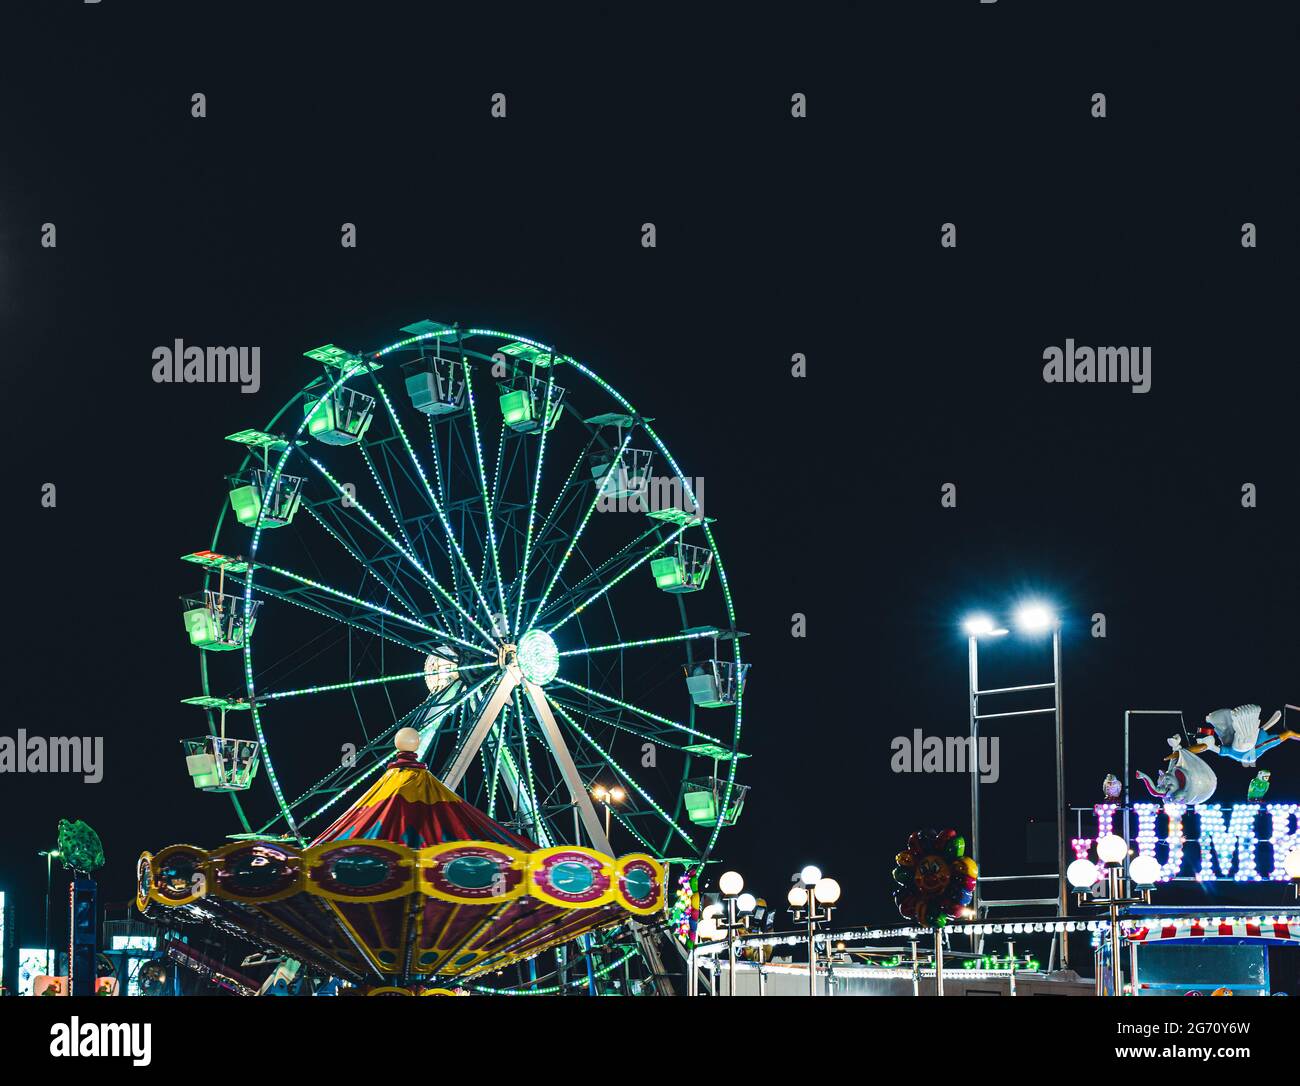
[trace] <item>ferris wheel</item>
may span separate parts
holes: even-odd
[[[228,435],[247,451],[230,481],[209,548],[184,557],[204,569],[201,590],[184,601],[185,630],[199,651],[201,694],[185,700],[207,712],[208,734],[184,742],[194,786],[230,795],[243,831],[230,836],[309,840],[387,766],[399,728],[419,734],[418,756],[445,784],[503,824],[543,845],[588,844],[604,853],[635,848],[664,860],[699,863],[740,815],[748,788],[737,780],[746,674],[732,596],[700,484],[684,474],[647,418],[586,364],[524,336],[425,320],[402,329],[404,338],[372,352],[353,352],[329,345],[306,352],[316,374],[265,426]]]

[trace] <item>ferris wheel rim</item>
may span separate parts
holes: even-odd
[[[588,366],[569,356],[559,356],[555,349],[530,337],[487,329],[468,329],[463,332],[454,328],[446,328],[424,335],[400,340],[374,351],[356,357],[363,359],[377,359],[427,340],[452,338],[461,355],[492,362],[492,356],[464,347],[464,340],[475,337],[490,337],[510,343],[524,343],[549,352],[554,360],[553,370],[560,365],[568,365],[602,390],[616,403],[637,419],[639,424],[679,481],[686,486],[688,482],[663,440],[644,417],[639,415],[629,401],[613,386]],[[302,836],[278,782],[270,756],[269,741],[261,723],[257,697],[257,687],[252,664],[251,638],[244,641],[243,652],[245,688],[249,701],[256,733],[263,749],[267,771],[280,813],[289,829],[296,835]],[[267,425],[269,430],[306,394],[310,392],[322,401],[360,373],[369,372],[374,375],[369,365],[355,369],[345,368],[340,370],[340,376],[328,388],[324,394],[320,393],[321,380],[317,378],[292,394]],[[740,741],[744,690],[742,686],[737,692],[728,747],[730,753],[723,808],[729,803],[734,788]],[[735,609],[730,587],[713,532],[708,521],[702,518],[700,524],[706,540],[716,558],[719,584],[731,629],[735,630]],[[266,510],[261,509],[253,529],[253,536],[249,546],[248,572],[244,584],[245,607],[252,601],[256,582],[256,558]],[[297,447],[296,442],[308,428],[311,417],[310,411],[301,422],[278,459],[271,477],[273,481],[280,478],[289,459]],[[677,794],[670,824],[680,813],[684,793],[682,787],[690,770],[690,762],[694,755],[687,755],[682,781],[678,785]],[[723,820],[719,819],[705,845],[700,849],[698,859],[703,860],[712,851],[722,827]],[[223,503],[213,535],[214,548],[221,532],[228,510]],[[209,685],[205,655],[201,653],[203,690],[208,693]],[[733,637],[733,657],[738,667],[741,662],[739,639]],[[246,470],[255,457],[251,449],[244,457],[240,470]],[[591,430],[571,402],[563,405]],[[230,793],[242,821],[247,825],[236,793]],[[599,566],[586,559],[594,575],[613,559],[608,559]],[[566,715],[570,727],[586,737],[586,732]],[[479,479],[486,484],[486,466],[479,462]],[[540,619],[545,610],[540,606],[530,622],[530,627]],[[617,623],[617,612],[610,601],[606,600],[612,619]],[[468,693],[473,694],[482,689],[485,680]],[[390,411],[396,413],[385,393],[384,398]],[[692,703],[690,716],[693,723],[696,709]],[[611,765],[616,765],[612,756],[606,753],[606,757]],[[419,467],[419,463],[411,452],[412,461]],[[540,468],[537,475],[537,485],[540,486]],[[309,821],[316,815],[309,815],[303,822]],[[276,816],[268,826],[280,820]],[[520,601],[522,606],[523,592],[521,588]],[[556,502],[557,507],[561,496],[557,495]],[[600,747],[593,743],[594,748],[599,751]],[[667,838],[673,838],[670,830]],[[447,528],[449,539],[452,532]],[[623,773],[629,781],[630,775]]]

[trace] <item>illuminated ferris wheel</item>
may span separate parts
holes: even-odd
[[[741,813],[747,787],[737,781],[746,672],[733,602],[710,517],[648,418],[585,364],[524,336],[420,320],[386,348],[359,354],[330,345],[306,352],[319,371],[265,426],[228,435],[248,450],[229,484],[209,549],[185,556],[205,569],[202,590],[185,601],[185,627],[199,652],[202,694],[186,701],[207,711],[208,735],[186,741],[187,763],[196,788],[230,793],[245,836],[308,840],[389,763],[397,730],[416,728],[419,756],[445,784],[496,819],[542,845],[589,844],[603,852],[636,848],[661,859],[699,862]]]

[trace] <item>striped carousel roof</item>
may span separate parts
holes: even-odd
[[[312,841],[312,847],[328,842],[362,839],[391,841],[415,850],[456,841],[489,841],[529,851],[540,848],[534,842],[505,828],[487,815],[463,800],[439,781],[410,751],[399,751],[389,768],[351,807]]]
[[[280,841],[237,841],[210,852],[190,845],[173,845],[139,859],[137,905],[144,913],[161,917],[171,908],[262,946],[274,946],[357,984],[419,984],[431,977],[468,977],[532,957],[546,949],[607,926],[662,912],[664,867],[651,856],[635,852],[618,858],[575,844],[544,848],[503,826],[449,790],[410,752],[400,751],[378,781],[305,849]]]

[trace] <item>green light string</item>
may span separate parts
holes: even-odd
[[[629,819],[619,812],[614,810],[614,819],[632,836],[643,846],[647,853],[655,856],[656,852],[654,847],[639,831],[634,828]]]
[[[473,439],[479,476],[479,481],[481,496],[484,503],[486,526],[497,583],[500,612],[505,613],[507,608],[496,538],[492,500],[487,488],[487,478],[484,464],[470,369],[467,361],[461,361],[464,371]]]
[[[393,675],[331,684],[318,685],[286,691],[275,692],[261,695],[259,701],[264,702],[296,696],[309,695],[370,686],[415,679],[425,679],[427,673],[422,670]],[[496,667],[495,661],[481,664],[465,665],[457,665],[456,672],[464,672]]]
[[[697,632],[636,640],[608,644],[579,649],[566,650],[559,653],[560,657],[579,655],[586,655],[599,652],[617,650],[683,641],[716,637],[719,632],[716,628]]]
[[[539,538],[544,538],[552,523],[561,502],[565,495],[573,484],[574,478],[582,465],[591,446],[590,441],[588,446],[580,451],[575,462],[558,493],[552,506],[542,524],[542,528],[539,534]]]
[[[732,744],[732,751],[739,750],[742,728],[743,690],[743,666],[739,636],[733,638],[733,659],[736,670],[737,684]],[[721,561],[709,524],[703,523],[704,534],[713,554],[731,625],[735,629],[735,616],[726,571]],[[739,759],[733,758],[729,763],[726,786],[721,808],[722,812],[729,810]],[[721,817],[715,826],[704,851],[705,856],[710,854],[718,838],[723,821]]]
[[[243,650],[246,688],[250,705],[250,714],[254,730],[258,740],[266,775],[289,830],[293,835],[301,837],[301,833],[290,809],[287,805],[270,753],[256,700],[255,683],[252,664],[251,637],[245,637]],[[284,466],[298,439],[327,399],[331,401],[335,392],[351,377],[366,367],[350,364],[341,368],[339,377],[326,393],[309,407],[292,439],[286,442],[270,480],[271,493],[276,493]],[[267,502],[261,499],[251,539],[247,573],[244,586],[245,614],[250,613],[253,589],[255,563],[266,514]]]
[[[375,384],[379,391],[394,425],[421,480],[428,498],[443,527],[447,538],[468,576],[478,598],[490,620],[491,614],[480,588],[452,532],[442,507],[432,490],[422,465],[419,461],[388,395],[383,385],[376,380]],[[492,641],[491,636],[481,627],[457,603],[457,607],[465,615],[480,633]]]
[[[547,695],[546,700],[564,719],[575,732],[583,737],[592,748],[640,795],[644,798],[665,823],[683,839],[693,851],[696,847],[695,843],[690,837],[627,772],[624,768],[617,763],[609,752],[603,749],[566,711],[563,706]]]
[[[312,821],[339,801],[348,792],[386,766],[397,753],[392,750],[380,760],[378,764],[364,771],[351,782],[344,786],[326,803],[304,819],[304,825]],[[371,753],[403,727],[419,713],[429,707],[429,703],[436,695],[432,695],[376,736],[358,755]],[[333,769],[309,788],[290,805],[295,808],[314,793],[335,775],[350,767],[341,764]],[[490,680],[490,675],[445,708],[443,712],[450,713],[471,697]],[[259,830],[264,833],[274,823],[274,819]]]
[[[653,736],[639,731],[623,723],[595,715],[569,703],[563,702],[568,709],[586,720],[622,731],[644,741],[653,743],[657,746],[676,751],[689,753],[684,746],[671,743],[658,736]]]
[[[644,532],[579,580],[571,587],[567,589],[568,595],[572,595],[581,590],[588,584],[600,577],[606,569],[621,559],[630,551],[660,530],[660,525],[656,522]],[[539,612],[530,625],[536,626],[542,616]],[[557,601],[547,610],[553,610],[561,606],[561,601]]]
[[[557,676],[553,681],[637,714],[645,718],[712,742],[716,742],[716,738],[706,733],[621,700]]]
[[[598,484],[595,488],[593,497],[578,527],[570,538],[565,550],[555,568],[529,623],[530,628],[536,624],[551,593],[560,576],[565,565],[575,549],[578,541],[598,504],[602,487]],[[631,436],[630,432],[619,447],[615,463],[618,463]]]
[[[551,635],[590,605],[608,592],[623,579],[665,547],[669,543],[682,534],[687,525],[682,525],[611,580],[547,631]]]
[[[540,487],[547,437],[550,430],[548,423],[550,416],[554,369],[548,370],[548,378],[545,393],[542,430],[540,435],[538,453],[531,500],[529,506],[522,563],[520,567],[514,631],[517,640],[522,634],[521,623],[531,550],[535,517]],[[530,397],[533,392],[530,386]]]
[[[363,444],[357,441],[356,445],[368,469],[373,481],[410,553],[415,555],[416,547],[395,505],[381,479],[370,454]],[[435,595],[431,597],[437,609],[440,621],[446,622],[447,615],[442,604]],[[368,571],[370,563],[366,563]]]
[[[376,575],[370,567],[368,562],[327,523],[316,512],[312,506],[308,505],[304,507],[309,516],[343,547],[346,552],[360,565],[366,568],[368,573],[389,591],[390,597],[394,600],[413,616],[418,617],[417,611],[395,587]]]
[[[438,637],[444,636],[444,632],[426,623],[417,617],[410,617],[394,612],[383,606],[360,598],[313,579],[276,565],[266,564],[259,564],[259,568],[271,572],[369,611],[376,612],[401,623],[412,626],[422,631]],[[482,652],[487,651],[477,646],[470,645]]]
[[[486,634],[461,606],[421,564],[415,556],[404,549],[400,543],[385,529],[378,522],[359,500],[349,498],[349,504],[363,514],[375,530],[411,564],[429,584],[469,620],[482,633]],[[345,493],[341,485],[327,469],[312,457],[306,456],[310,463],[327,479],[340,495]],[[487,649],[445,631],[434,631],[440,636],[481,653],[488,653]]]

